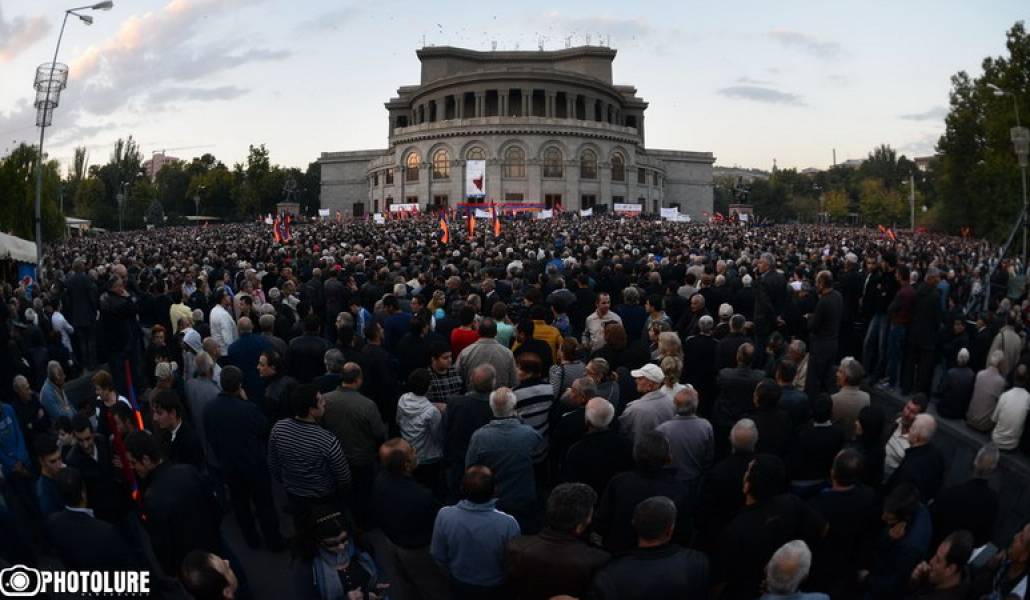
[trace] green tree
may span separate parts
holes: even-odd
[[[35,240],[35,204],[37,151],[36,147],[22,144],[0,159],[0,221],[0,230],[28,240]],[[64,222],[58,206],[61,182],[59,164],[55,161],[49,161],[43,165],[43,181],[41,199],[41,217],[44,241],[49,242],[62,238],[64,231]]]

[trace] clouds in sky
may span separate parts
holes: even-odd
[[[51,24],[46,18],[40,16],[28,18],[22,17],[17,17],[9,21],[5,20],[3,16],[3,7],[0,5],[0,64],[8,63],[16,56],[50,32]]]

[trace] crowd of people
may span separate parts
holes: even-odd
[[[157,596],[205,599],[263,597],[228,533],[230,514],[249,552],[289,553],[288,577],[297,596],[327,599],[442,598],[996,599],[1025,598],[1030,557],[1030,526],[998,532],[998,493],[989,483],[1002,455],[1027,448],[1030,371],[1025,332],[1030,313],[1022,264],[991,260],[996,250],[983,241],[926,234],[887,236],[875,230],[806,226],[751,227],[565,215],[551,220],[505,220],[501,235],[454,232],[445,244],[430,218],[299,225],[288,243],[275,243],[266,225],[232,224],[74,237],[48,248],[39,279],[0,286],[6,308],[0,324],[0,399],[0,560],[7,564],[57,564],[71,570],[150,571]],[[966,479],[956,481],[935,438],[941,418],[986,434]],[[901,398],[905,406],[896,415],[885,398]]]

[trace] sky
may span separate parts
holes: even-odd
[[[983,57],[1005,55],[1005,31],[1029,14],[1025,0],[960,1],[762,2],[611,2],[605,1],[431,2],[295,0],[117,0],[111,11],[83,11],[95,19],[92,27],[70,17],[57,61],[70,65],[69,81],[45,138],[48,155],[68,165],[75,146],[87,146],[91,164],[106,162],[116,138],[134,136],[146,157],[159,150],[186,159],[209,151],[228,165],[245,159],[250,144],[266,144],[274,163],[303,168],[324,152],[387,147],[387,114],[383,105],[402,86],[420,82],[416,48],[427,45],[506,50],[562,49],[567,45],[608,45],[618,51],[613,68],[615,84],[633,85],[647,102],[646,147],[713,152],[719,165],[755,168],[827,168],[832,162],[864,157],[882,142],[911,157],[930,154],[944,127],[951,76],[962,69],[978,77]],[[20,142],[38,143],[32,87],[36,66],[51,61],[67,3],[50,0],[0,0],[0,157]]]

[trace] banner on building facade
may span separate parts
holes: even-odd
[[[485,176],[486,160],[466,160],[466,197],[473,198],[480,198],[485,197]]]

